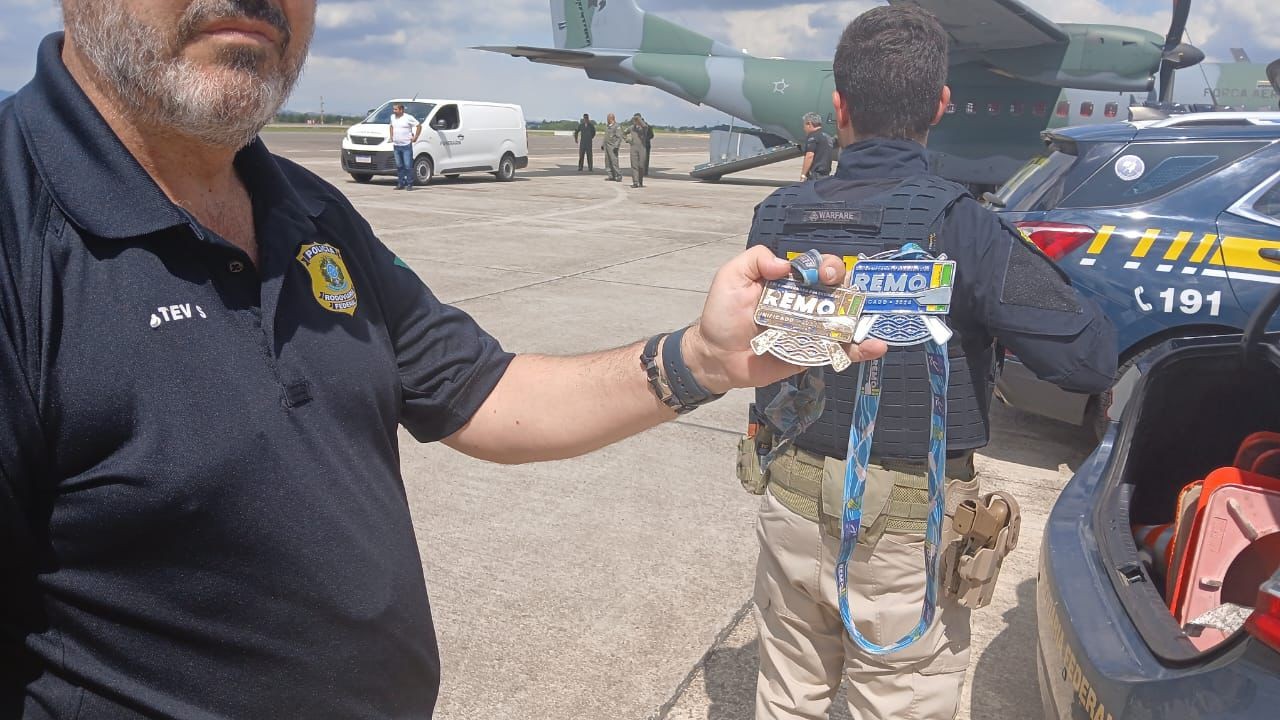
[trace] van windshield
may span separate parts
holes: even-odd
[[[405,112],[411,115],[424,124],[428,116],[435,107],[435,103],[419,102],[404,102]],[[386,103],[368,116],[363,122],[373,124],[389,124],[395,103]]]

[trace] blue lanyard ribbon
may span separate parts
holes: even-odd
[[[926,578],[925,594],[918,624],[906,635],[890,645],[880,646],[864,638],[853,623],[848,600],[848,565],[856,545],[862,516],[862,505],[881,389],[883,358],[859,366],[858,392],[848,445],[841,532],[841,542],[836,571],[839,610],[847,632],[861,649],[875,655],[887,655],[904,649],[922,637],[932,623],[936,612],[938,589],[938,565],[942,526],[946,436],[947,389],[949,378],[949,361],[945,344],[930,339],[924,343],[932,397],[927,471],[929,507],[924,547]],[[930,258],[919,246],[909,245],[893,255],[893,259],[911,259]]]

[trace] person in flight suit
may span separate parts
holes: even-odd
[[[653,130],[643,119],[638,112],[633,117],[631,123],[623,129],[623,137],[630,146],[630,164],[633,181],[632,188],[643,187],[644,178],[647,173],[649,158],[649,150]]]
[[[603,145],[607,175],[606,181],[621,181],[622,177],[620,170],[619,153],[622,142],[622,129],[616,121],[614,113],[609,113],[607,117],[607,124],[605,129]]]
[[[588,172],[593,172],[593,141],[596,134],[596,127],[585,112],[574,132],[574,139],[579,144],[578,168],[579,172],[583,171],[584,158]]]
[[[951,366],[946,419],[945,509],[942,553],[955,535],[949,519],[959,501],[979,495],[973,456],[989,439],[989,409],[998,340],[1040,377],[1071,391],[1098,393],[1111,385],[1118,361],[1114,328],[1097,306],[1074,289],[1065,275],[1041,252],[955,184],[929,175],[925,145],[930,127],[942,119],[949,102],[947,35],[934,17],[915,5],[875,7],[848,24],[836,49],[834,106],[842,149],[835,175],[777,190],[757,207],[747,244],[765,246],[780,256],[814,250],[847,258],[900,249],[907,240],[957,262],[949,322],[955,335],[947,346]],[[756,530],[760,548],[754,595],[754,615],[760,634],[756,718],[825,718],[843,679],[847,677],[849,713],[855,718],[951,719],[956,713],[969,659],[970,609],[941,592],[935,617],[915,643],[883,656],[862,650],[847,634],[839,612],[834,568],[840,545],[844,468],[858,373],[823,370],[826,402],[821,415],[760,473],[763,497]],[[885,358],[859,537],[848,570],[848,606],[861,635],[883,647],[907,635],[920,619],[926,579],[922,550],[927,516],[930,391],[923,349],[893,347]],[[752,422],[768,421],[767,408],[784,386],[778,384],[758,391]],[[833,221],[799,212],[804,207],[852,209]],[[760,432],[743,444],[763,457]],[[839,472],[825,472],[832,461]]]

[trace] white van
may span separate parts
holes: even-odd
[[[490,172],[501,180],[511,180],[517,170],[528,166],[528,146],[523,112],[520,105],[451,100],[392,99],[373,111],[364,121],[349,128],[342,142],[341,167],[358,182],[369,182],[374,175],[397,175],[392,146],[389,137],[389,121],[394,104],[403,104],[406,111],[424,124],[413,150],[415,185],[426,185],[436,174],[451,178],[465,172]]]

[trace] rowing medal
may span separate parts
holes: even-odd
[[[949,312],[956,263],[943,257],[936,259],[887,259],[861,258],[854,264],[851,274],[852,286],[866,295],[862,314],[858,321],[852,341],[860,343],[869,336],[880,339],[893,346],[913,346],[931,339],[940,344],[946,343],[952,334],[943,319]]]
[[[841,345],[853,342],[858,321],[863,311],[864,294],[847,285],[830,287],[807,283],[816,282],[819,257],[815,250],[793,260],[793,278],[766,283],[754,315],[756,323],[767,329],[752,340],[752,349],[758,356],[768,352],[794,365],[812,367],[831,364],[838,373],[852,364]]]

